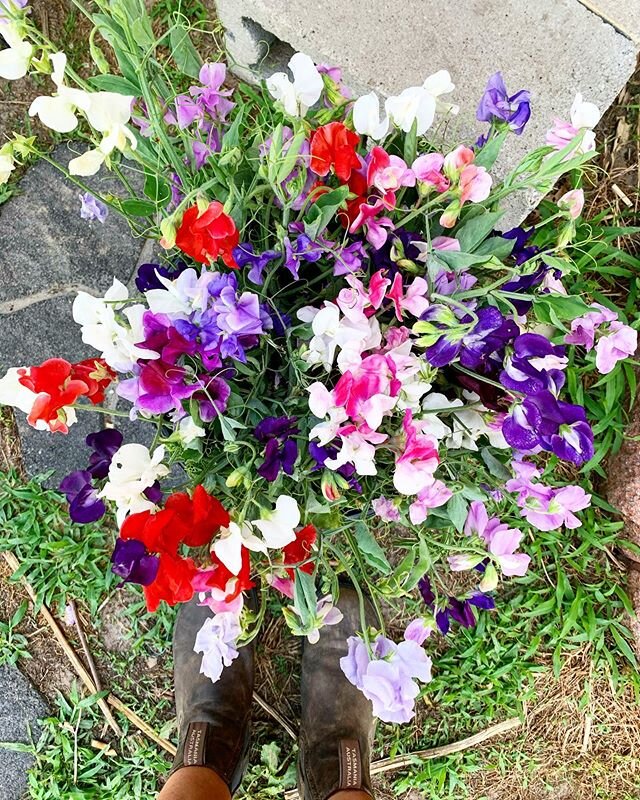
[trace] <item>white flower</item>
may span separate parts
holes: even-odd
[[[451,93],[456,88],[451,79],[450,73],[446,70],[441,70],[426,78],[422,87],[436,99],[436,111],[443,113],[450,113],[457,114],[459,111],[459,106],[446,102],[441,99],[441,95]]]
[[[19,369],[27,369],[29,368],[9,368],[5,375],[0,381],[0,405],[7,405],[18,409],[29,416],[39,395],[19,382]],[[63,414],[61,418],[68,427],[77,421],[75,409],[65,406],[58,415]],[[30,425],[37,430],[51,430],[50,426],[44,419],[36,419],[34,423],[28,419]]]
[[[183,445],[187,446],[200,438],[204,437],[206,433],[205,429],[198,425],[196,423],[191,416],[186,416],[180,420],[177,432],[179,438]]]
[[[394,124],[406,133],[410,132],[415,121],[417,135],[422,135],[429,129],[433,122],[436,109],[436,98],[422,86],[415,86],[404,89],[398,96],[389,97],[386,101],[385,109]]]
[[[230,666],[238,655],[237,641],[242,631],[238,614],[229,611],[216,614],[212,617],[207,618],[197,634],[194,645],[194,652],[203,654],[200,672],[209,678],[214,683],[219,679],[225,666]]]
[[[238,575],[242,566],[242,546],[256,552],[266,552],[266,544],[254,534],[251,525],[245,521],[240,525],[231,521],[228,527],[222,527],[213,545],[213,552],[222,563],[233,575]]]
[[[106,158],[115,149],[124,153],[128,145],[134,151],[138,145],[134,134],[126,125],[130,120],[133,97],[110,92],[99,92],[97,93],[87,93],[88,102],[84,109],[86,117],[93,129],[103,134],[103,138],[97,148],[89,150],[69,162],[69,170],[72,175],[89,176],[97,173]]]
[[[86,108],[88,104],[88,95],[84,91],[68,87],[64,83],[64,74],[67,59],[65,54],[60,52],[51,55],[50,59],[53,65],[53,71],[51,77],[57,88],[57,92],[52,96],[40,96],[34,99],[29,109],[29,116],[37,115],[43,125],[61,133],[67,133],[73,131],[77,126],[78,122],[76,115],[77,108]]]
[[[425,414],[417,423],[423,433],[433,435],[438,441],[451,434],[451,428],[441,421],[436,412],[453,408],[458,407],[463,405],[463,401],[459,399],[451,401],[443,394],[435,392],[431,392],[422,400],[422,408]]]
[[[286,495],[280,495],[276,502],[275,510],[271,512],[266,512],[265,516],[252,522],[262,533],[265,545],[269,548],[282,548],[296,539],[295,530],[300,522],[300,512],[294,498]]]
[[[507,448],[508,446],[502,434],[500,427],[493,427],[487,424],[485,415],[490,413],[488,409],[481,404],[479,396],[472,392],[464,391],[463,395],[469,404],[474,404],[475,408],[464,408],[454,411],[452,415],[452,431],[445,441],[445,445],[450,449],[465,449],[473,451],[478,451],[477,439],[482,436],[486,436],[492,446],[501,449]]]
[[[15,167],[12,144],[8,143],[3,146],[0,150],[0,185],[6,184],[8,181]]]
[[[600,109],[593,103],[583,101],[581,93],[577,93],[573,102],[570,113],[570,118],[572,126],[579,130],[584,128],[593,129],[598,123],[601,117]]]
[[[155,504],[144,495],[144,491],[150,487],[158,480],[168,474],[169,470],[162,462],[165,453],[164,446],[157,447],[152,455],[144,445],[136,443],[128,443],[120,447],[113,456],[109,469],[107,481],[99,496],[116,502],[118,524],[122,524],[128,514],[155,509]]]
[[[381,120],[380,113],[380,104],[377,96],[373,91],[370,94],[364,95],[357,99],[353,107],[353,122],[355,130],[360,134],[368,136],[375,140],[380,140],[387,134],[389,127],[389,118],[385,115]]]
[[[0,52],[0,78],[7,80],[18,80],[27,74],[33,53],[33,46],[22,39],[15,24],[9,20],[3,19],[0,29],[0,37],[4,38],[7,47]]]
[[[371,434],[367,439],[363,434],[356,432],[341,436],[342,445],[335,458],[325,460],[325,466],[332,470],[336,470],[347,463],[353,464],[357,473],[361,475],[377,475],[375,460],[376,447],[369,441]],[[379,442],[387,439],[385,435],[380,434]]]
[[[195,269],[190,268],[183,271],[176,279],[172,280],[156,273],[158,278],[165,288],[148,290],[144,295],[150,310],[155,314],[164,314],[176,317],[183,317],[191,315],[195,311],[205,311],[209,300],[208,286],[215,277],[214,273],[205,271],[199,276]]]
[[[295,53],[288,62],[288,66],[293,76],[293,82],[285,72],[274,73],[265,81],[268,90],[275,100],[280,102],[288,115],[294,117],[304,117],[309,107],[313,106],[319,99],[323,90],[323,80],[313,61],[309,56],[302,53]]]
[[[142,318],[146,310],[145,306],[138,304],[126,308],[121,313],[130,325],[127,326],[118,320],[115,312],[121,309],[128,298],[128,289],[116,278],[103,298],[97,298],[85,292],[79,292],[74,301],[72,310],[73,318],[81,327],[82,341],[100,351],[107,364],[119,372],[126,372],[131,370],[138,359],[159,359],[159,353],[136,346],[145,338]]]

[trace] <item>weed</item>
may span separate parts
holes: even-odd
[[[31,658],[28,648],[28,639],[23,635],[15,630],[23,620],[28,609],[28,604],[26,600],[20,605],[9,620],[5,621],[0,620],[0,666],[11,665],[15,665],[19,659]]]

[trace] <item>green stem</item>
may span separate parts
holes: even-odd
[[[108,416],[120,417],[129,419],[130,417],[128,412],[107,409],[100,406],[96,406],[84,404],[70,404],[68,407],[78,410],[87,411],[91,411]]]

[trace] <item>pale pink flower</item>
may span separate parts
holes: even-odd
[[[609,334],[600,338],[596,345],[596,367],[601,374],[609,374],[613,369],[617,362],[633,355],[636,351],[638,343],[638,332],[618,321],[614,321],[609,324]]]
[[[575,189],[565,193],[558,201],[558,207],[563,211],[565,211],[572,220],[576,220],[582,212],[584,205],[584,193],[582,189]]]
[[[412,164],[412,169],[417,179],[421,185],[421,191],[427,192],[433,189],[440,193],[447,191],[450,185],[450,180],[443,174],[442,170],[444,162],[444,155],[437,153],[430,153],[418,157]]]
[[[444,505],[451,498],[453,494],[441,480],[434,480],[419,492],[417,498],[411,505],[409,509],[409,518],[414,525],[421,524],[427,517],[430,509]]]

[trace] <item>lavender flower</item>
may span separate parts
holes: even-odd
[[[508,123],[509,128],[517,135],[521,135],[530,117],[530,93],[526,90],[521,90],[509,96],[500,71],[490,77],[478,107],[476,116],[478,120],[487,122],[502,121]]]
[[[109,213],[106,205],[101,201],[88,192],[80,193],[81,204],[80,215],[82,219],[90,221],[95,220],[104,223]]]
[[[323,250],[305,234],[301,232],[292,243],[290,236],[284,237],[285,257],[284,265],[297,281],[299,277],[299,269],[302,262],[315,263],[323,256]]]

